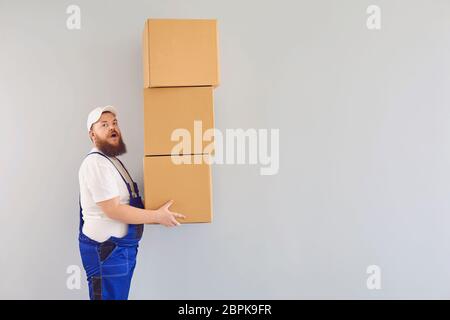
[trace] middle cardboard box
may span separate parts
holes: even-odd
[[[162,88],[148,88],[144,89],[144,154],[148,156],[161,155],[213,153],[213,139],[205,140],[203,134],[209,129],[214,129],[213,87],[206,86],[204,87],[184,87]]]

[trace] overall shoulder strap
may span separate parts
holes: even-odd
[[[125,171],[131,181],[134,182],[134,181],[128,171],[125,166],[119,158],[115,157],[116,160],[120,163],[122,167]]]
[[[128,190],[130,193],[130,197],[136,197],[136,193],[134,189],[134,182],[128,172],[120,161],[119,159],[119,162],[122,166],[126,172],[131,181],[131,184],[127,182],[121,171],[116,165],[109,157],[104,154],[100,152],[94,151],[95,152],[90,152],[86,157],[92,154],[98,154],[109,160],[114,167],[115,167],[122,179],[126,185]]]

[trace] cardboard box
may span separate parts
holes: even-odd
[[[144,29],[142,39],[144,78],[144,88],[157,87],[192,86],[218,86],[219,82],[218,41],[216,20],[196,19],[147,19]]]
[[[209,142],[203,139],[203,134],[206,130],[214,128],[214,120],[213,91],[212,87],[182,87],[178,88],[150,88],[144,89],[144,155],[196,154],[207,153],[213,153],[213,139],[212,134],[205,138],[212,138]],[[183,129],[180,131],[174,131],[178,129]]]
[[[203,223],[212,221],[212,202],[211,179],[211,172],[210,165],[204,161],[200,164],[194,164],[201,161],[203,156],[210,157],[207,155],[185,155],[181,156],[148,156],[144,157],[144,197],[146,209],[157,209],[169,200],[175,200],[169,210],[186,215],[187,219],[176,219],[181,223]],[[190,161],[191,164],[175,164],[174,161]]]

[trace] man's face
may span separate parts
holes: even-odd
[[[117,156],[126,152],[126,147],[122,139],[121,132],[118,125],[118,122],[114,114],[110,112],[103,112],[99,120],[95,123],[93,125],[90,132],[90,136],[97,148],[108,156],[112,157]]]

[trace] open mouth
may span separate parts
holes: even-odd
[[[110,137],[114,138],[118,137],[118,134],[116,133],[112,133]]]

